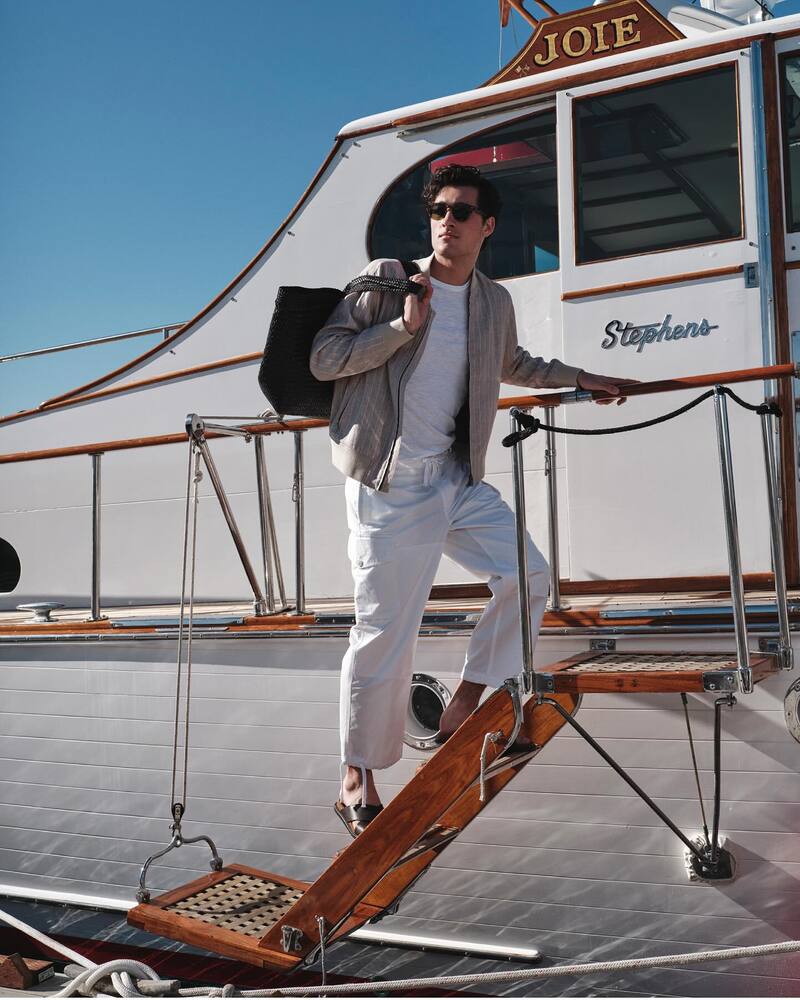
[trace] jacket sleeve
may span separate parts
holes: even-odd
[[[313,340],[310,361],[311,372],[319,381],[327,381],[353,375],[379,367],[399,348],[413,339],[406,329],[401,315],[390,321],[378,322],[382,293],[369,292],[361,293],[353,292],[343,298]],[[371,262],[361,274],[388,274],[390,269],[386,262]]]
[[[532,388],[563,388],[576,386],[578,376],[584,369],[568,366],[556,358],[546,362],[542,357],[534,357],[518,344],[514,308],[509,295],[508,302],[508,316],[505,324],[506,338],[501,380],[510,384]]]

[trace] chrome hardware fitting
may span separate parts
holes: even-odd
[[[424,673],[413,673],[408,702],[403,742],[411,748],[426,751],[436,750],[440,745],[437,738],[441,716],[451,698],[450,690],[437,679]]]
[[[795,740],[800,743],[800,678],[790,685],[784,698],[784,711],[785,719],[788,731]]]
[[[281,938],[281,944],[284,952],[296,952],[300,951],[302,947],[303,933],[300,929],[286,925],[282,927]]]
[[[688,880],[695,883],[710,883],[729,882],[735,880],[736,866],[735,857],[725,848],[726,838],[722,838],[717,848],[717,857],[714,863],[711,857],[711,848],[703,836],[692,837],[692,842],[698,849],[702,858],[685,849],[684,854],[684,862],[687,874]]]
[[[537,693],[555,693],[555,678],[553,674],[537,672],[535,676],[535,689]]]
[[[746,263],[744,266],[744,280],[745,288],[757,288],[759,285],[759,280],[758,263]]]
[[[737,671],[733,670],[727,671],[704,671],[702,677],[704,691],[712,693],[726,693],[738,691],[738,676]]]
[[[35,602],[17,605],[17,610],[22,611],[29,611],[33,612],[33,616],[29,621],[36,623],[41,623],[52,622],[53,620],[50,616],[51,612],[64,608],[65,604],[54,602]]]
[[[590,650],[605,652],[612,652],[616,651],[616,639],[610,638],[599,638],[590,640]]]

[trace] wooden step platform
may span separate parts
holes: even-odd
[[[434,860],[535,755],[531,752],[503,755],[501,745],[489,743],[484,802],[480,800],[480,755],[486,733],[500,731],[509,736],[514,726],[514,707],[509,691],[501,689],[493,693],[393,799],[359,837],[350,842],[313,884],[234,864],[132,909],[128,915],[129,923],[145,930],[263,967],[294,968],[318,949],[320,938],[319,916],[323,918],[326,940],[329,944],[369,921],[387,913]],[[541,749],[566,723],[556,709],[530,699],[524,708],[523,734]],[[568,712],[575,712],[579,698],[568,694],[554,696]]]
[[[643,693],[676,692],[693,692],[724,693],[737,691],[739,671],[736,653],[663,652],[614,652],[590,651],[551,665],[536,674],[539,691],[576,694],[618,692]],[[776,655],[769,653],[750,653],[750,666],[755,684],[780,669]]]

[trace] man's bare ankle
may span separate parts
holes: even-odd
[[[371,770],[366,769],[366,789],[363,781],[361,768],[348,765],[342,783],[342,800],[345,805],[354,805],[359,803],[363,805],[379,805],[380,801],[374,783]]]

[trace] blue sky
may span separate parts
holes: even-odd
[[[188,319],[206,304],[263,244],[305,188],[344,121],[479,84],[497,69],[499,34],[496,0],[406,0],[401,4],[378,0],[280,2],[276,0],[137,0],[0,0],[0,118],[3,152],[0,162],[0,264],[4,288],[0,301],[0,355]],[[27,407],[90,378],[141,352],[152,340],[141,340],[0,365],[0,414]],[[517,44],[510,28],[504,32],[504,62],[528,39],[527,27],[514,15]]]

